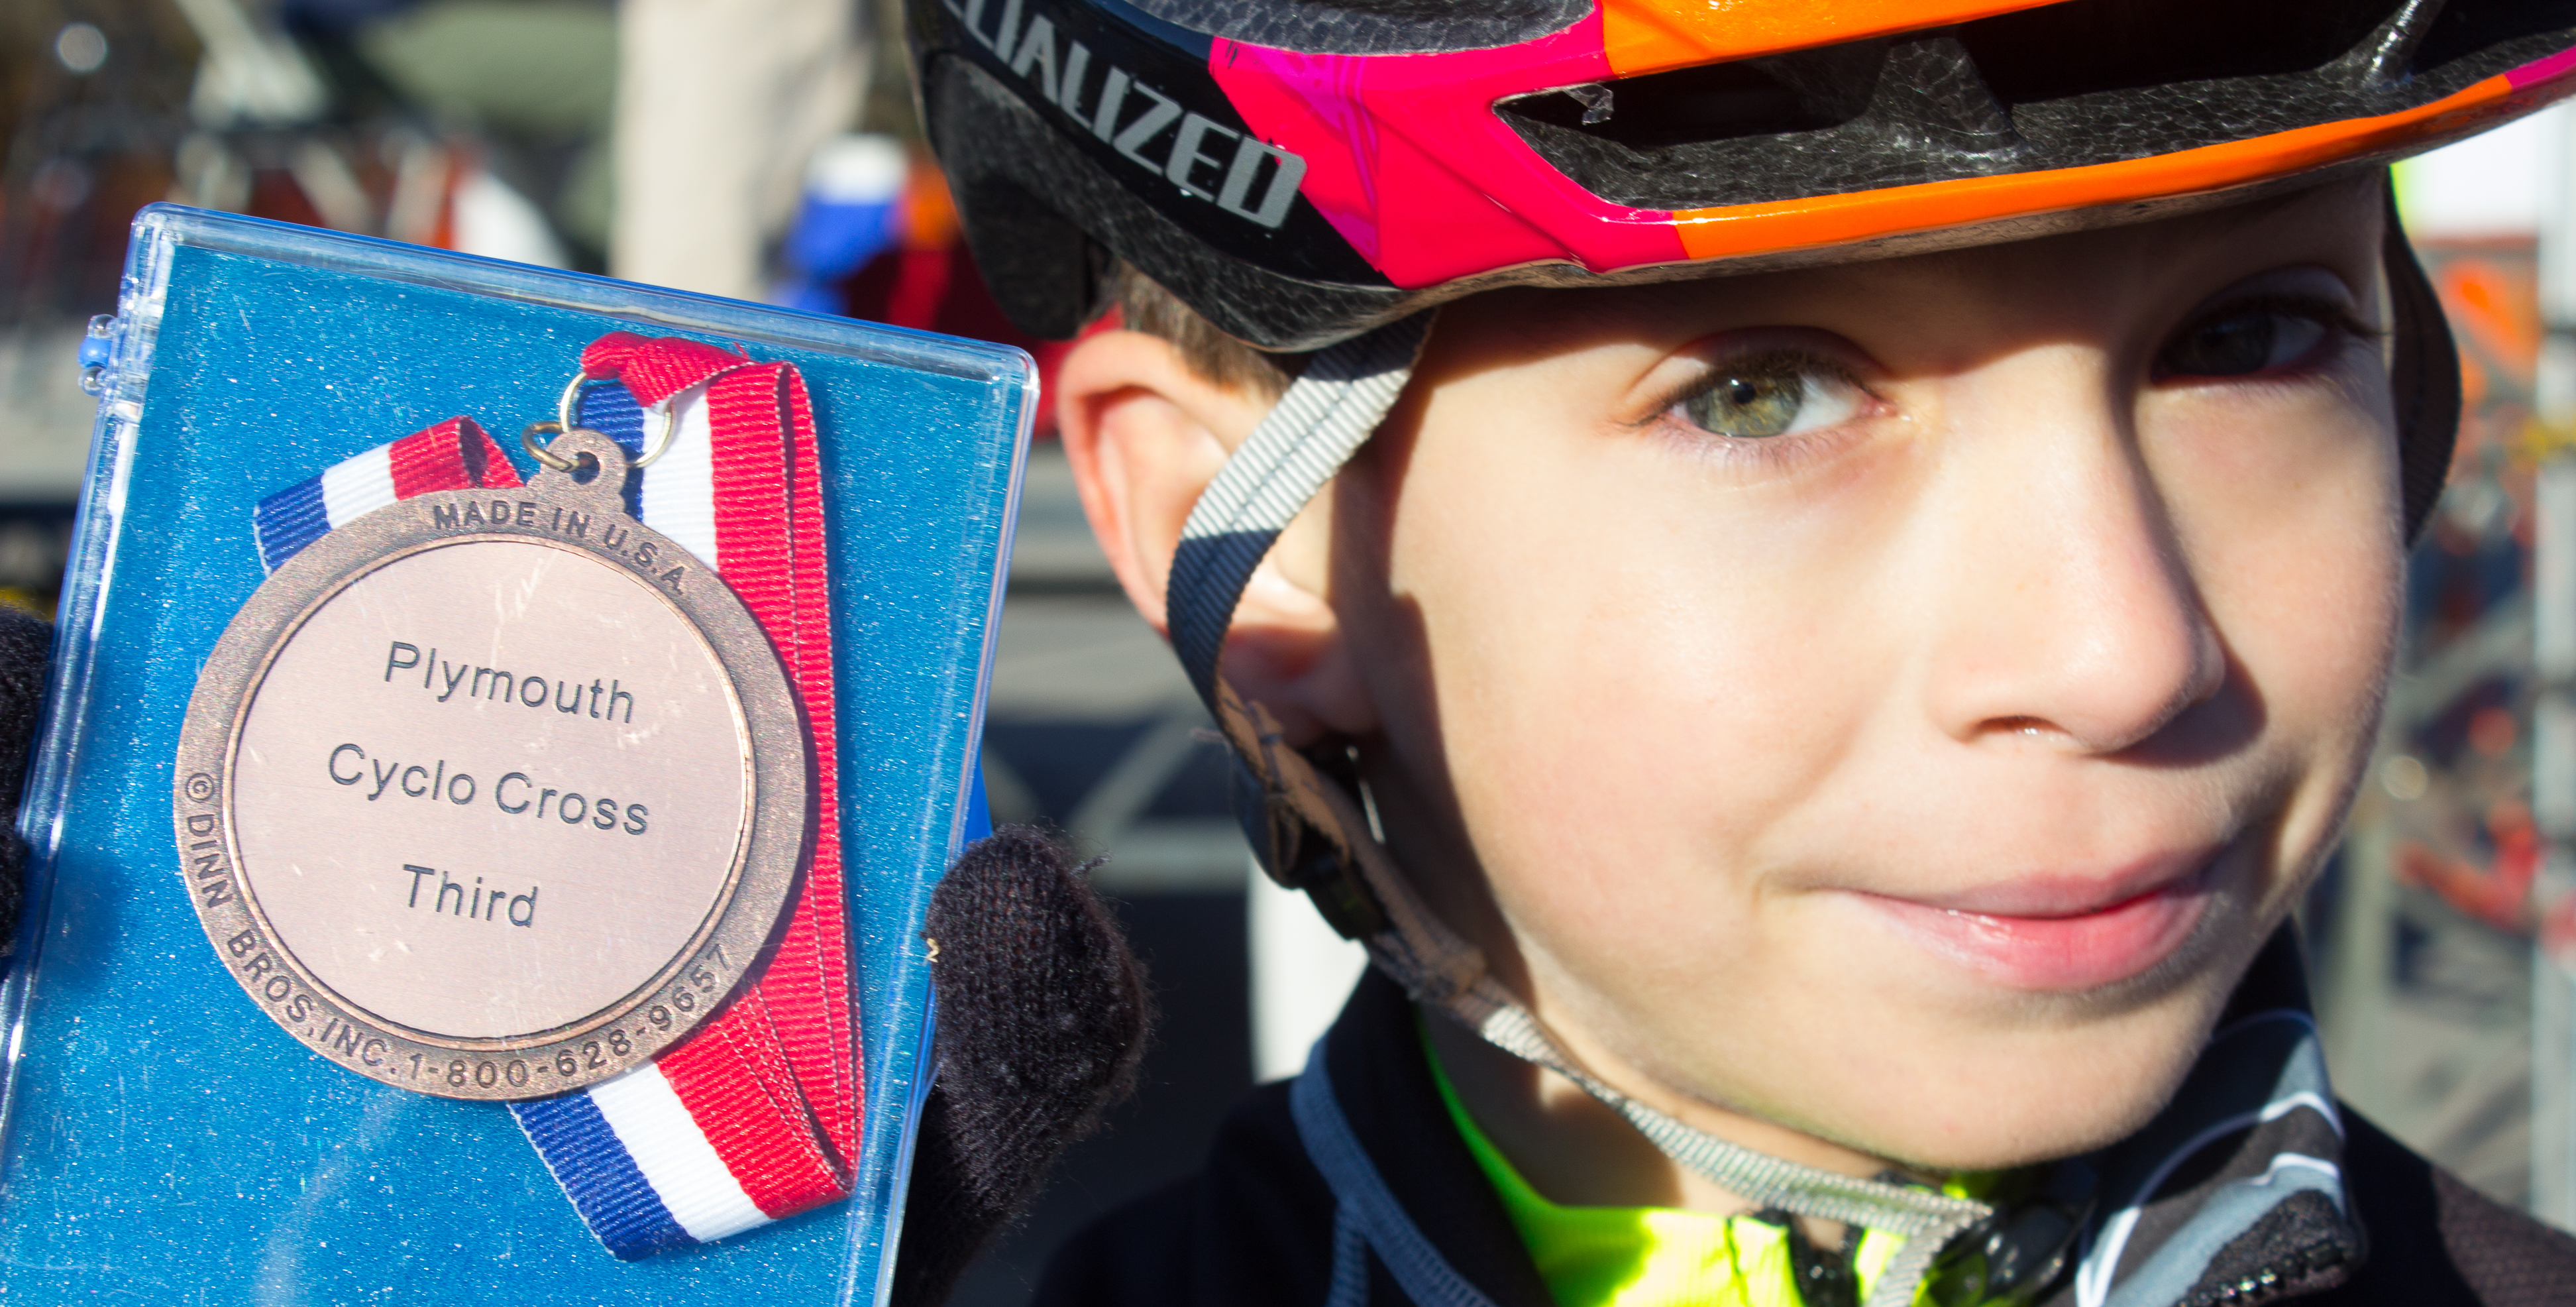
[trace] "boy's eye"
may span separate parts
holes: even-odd
[[[2275,308],[2249,308],[2204,321],[2185,330],[2165,347],[2157,360],[2157,370],[2165,376],[2230,377],[2250,375],[2291,366],[2309,357],[2334,328],[2316,316]]]
[[[1736,438],[1765,438],[1835,425],[1852,417],[1860,407],[1861,393],[1852,383],[1799,359],[1768,359],[1720,368],[1712,384],[1673,406],[1679,416],[1713,434]]]

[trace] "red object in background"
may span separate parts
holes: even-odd
[[[1051,395],[1057,367],[1071,342],[1042,341],[1013,326],[994,300],[963,241],[952,196],[936,166],[918,157],[907,181],[903,237],[894,246],[863,265],[840,284],[847,313],[852,317],[1014,346],[1030,352],[1039,366],[1041,399],[1034,432],[1040,439],[1056,434]]]
[[[305,193],[290,171],[283,168],[260,168],[253,173],[250,196],[246,211],[251,216],[319,228],[328,226],[317,208]]]
[[[2409,841],[2397,849],[2397,871],[2401,881],[2428,887],[2465,914],[2507,930],[2526,933],[2534,927],[2530,892],[2544,851],[2529,811],[2522,803],[2507,800],[2493,805],[2485,823],[2495,850],[2493,866],[2488,870]],[[2576,903],[2574,895],[2561,908]]]

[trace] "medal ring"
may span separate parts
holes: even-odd
[[[541,434],[560,435],[566,429],[553,420],[530,423],[522,432],[522,443],[532,456],[545,466],[572,476],[577,481],[586,484],[597,473],[596,459],[586,452],[573,459],[555,453],[536,438]],[[572,429],[609,440],[604,434],[583,428]],[[586,475],[580,468],[585,460],[593,465]]]
[[[594,379],[576,371],[562,393],[558,406],[558,416],[555,422],[534,424],[522,435],[531,453],[547,465],[561,471],[570,471],[569,465],[559,461],[559,457],[541,449],[533,442],[532,435],[538,428],[551,425],[559,432],[580,429],[573,419],[573,409],[582,387]],[[635,469],[646,467],[667,452],[676,435],[676,413],[669,403],[660,407],[662,423],[660,431],[641,455],[631,460],[628,467]]]

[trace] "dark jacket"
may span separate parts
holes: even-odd
[[[2175,1105],[2137,1136],[2096,1157],[2102,1197],[2083,1247],[2111,1266],[2110,1303],[2253,1304],[2294,1298],[2314,1307],[2576,1304],[2576,1240],[2475,1193],[2345,1108],[2339,1121],[2303,1105],[2323,1083],[2294,946],[2286,934],[2257,963]],[[1411,1004],[1396,984],[1372,972],[1354,994],[1301,1079],[1259,1088],[1229,1116],[1200,1174],[1147,1196],[1087,1228],[1058,1252],[1037,1292],[1038,1307],[1323,1307],[1326,1303],[1388,1307],[1553,1307],[1549,1294],[1503,1207],[1449,1120],[1426,1067]],[[2051,1307],[2078,1302],[2073,1267],[2046,1296]],[[2129,1210],[2115,1255],[2104,1258],[2105,1230]]]

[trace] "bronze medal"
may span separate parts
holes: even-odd
[[[572,1091],[648,1062],[708,1017],[756,967],[787,908],[809,832],[809,750],[797,701],[774,647],[742,600],[700,560],[626,514],[620,492],[630,460],[610,439],[576,429],[555,439],[548,468],[525,489],[439,491],[399,501],[332,531],[279,566],[231,621],[198,678],[177,752],[174,817],[183,873],[219,961],[264,1012],[314,1051],[372,1079],[439,1096],[510,1101]]]

